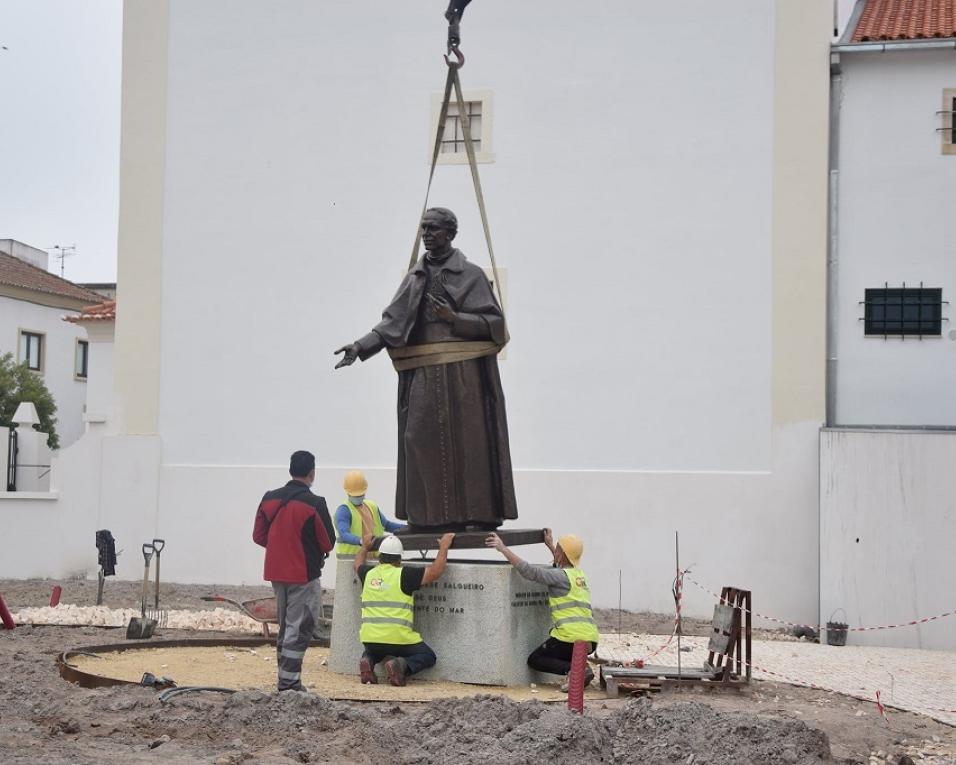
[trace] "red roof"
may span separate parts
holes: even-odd
[[[94,321],[115,320],[116,316],[116,300],[108,300],[91,306],[84,307],[79,315],[69,316],[63,317],[66,322],[76,323]]]
[[[23,288],[43,293],[70,298],[90,303],[101,300],[102,296],[98,294],[10,255],[0,252],[0,284]]]
[[[865,0],[865,4],[852,37],[852,42],[907,40],[956,37],[956,0]]]

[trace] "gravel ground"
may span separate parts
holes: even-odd
[[[591,702],[581,718],[558,706],[488,696],[417,704],[338,702],[315,695],[248,691],[228,697],[204,694],[187,695],[162,706],[153,690],[131,687],[85,690],[60,679],[53,660],[66,647],[123,641],[122,631],[87,627],[22,627],[0,633],[0,763],[41,765],[123,765],[162,761],[171,765],[206,763],[211,765],[387,762],[426,764],[473,762],[506,763],[682,763],[692,765],[895,762],[904,751],[925,765],[956,764],[956,738],[951,728],[916,714],[894,713],[889,725],[876,715],[872,704],[779,683],[758,681],[745,691],[726,693],[666,692],[649,699]],[[197,595],[215,592],[240,599],[269,595],[269,589],[170,584],[162,594],[166,607],[204,608]],[[0,590],[13,608],[46,605],[53,582],[0,582]],[[107,603],[113,607],[137,605],[136,583],[107,582]],[[92,604],[96,583],[65,582],[63,603]],[[662,634],[673,627],[667,615],[633,615],[628,630],[656,619]],[[195,637],[198,633],[164,630],[164,637]]]

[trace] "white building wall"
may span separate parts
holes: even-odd
[[[44,367],[42,376],[57,405],[57,431],[59,435],[61,448],[69,446],[86,430],[83,418],[87,382],[75,378],[75,351],[77,339],[86,339],[86,329],[63,321],[61,317],[79,313],[67,309],[51,307],[16,299],[0,296],[0,354],[10,352],[17,358],[20,330],[34,331],[45,334]]]
[[[944,88],[956,88],[956,50],[842,54],[842,92],[837,104],[839,110],[838,305],[834,315],[837,333],[837,423],[845,425],[915,425],[956,426],[956,397],[952,392],[956,376],[956,337],[952,304],[956,304],[956,239],[953,227],[952,199],[956,183],[956,155],[942,155],[939,129]],[[916,339],[865,337],[862,320],[864,289],[903,285],[943,288],[944,308],[943,337]]]
[[[700,27],[687,41],[679,15],[666,5],[644,7],[616,0],[584,14],[577,3],[559,3],[542,16],[533,4],[468,9],[464,85],[493,90],[495,163],[481,167],[499,261],[509,272],[511,346],[502,367],[516,465],[529,468],[724,471],[768,470],[771,419],[770,356],[770,316],[774,64],[773,4],[738,0],[721,8],[695,0],[681,12],[699,14]],[[376,323],[406,268],[427,173],[431,94],[444,84],[443,21],[428,2],[385,5],[374,12],[345,3],[269,5],[227,2],[174,2],[170,14],[164,231],[160,425],[168,461],[189,464],[270,464],[305,437],[326,464],[389,465],[395,452],[394,376],[386,357],[333,374],[332,350],[361,336]],[[487,261],[467,166],[440,167],[432,201],[460,212],[459,246],[479,264]],[[287,394],[290,387],[308,392],[307,414],[293,415]],[[372,38],[378,53],[356,61],[355,50]],[[535,55],[517,56],[534,27]],[[271,423],[249,439],[249,419]],[[678,53],[672,44],[679,36],[695,51]],[[740,36],[741,24],[767,33]],[[666,59],[667,77],[651,74]],[[632,43],[648,27],[654,38]]]
[[[495,163],[481,167],[500,263],[508,269],[512,344],[502,364],[522,525],[575,528],[590,541],[602,605],[615,601],[617,574],[638,539],[648,547],[628,605],[667,607],[673,529],[686,528],[687,556],[697,556],[715,586],[731,575],[768,588],[759,595],[799,614],[815,611],[815,586],[772,571],[780,559],[771,531],[786,528],[794,566],[816,557],[815,417],[773,425],[773,262],[776,24],[774,4],[738,1],[728,8],[695,1],[680,11],[621,2],[602,5],[581,19],[580,7],[480,7],[467,17],[465,87],[493,90]],[[347,3],[270,9],[254,3],[173,3],[169,4],[159,423],[164,446],[160,522],[189,535],[178,577],[207,580],[257,577],[262,554],[248,543],[253,506],[263,490],[286,479],[281,463],[295,447],[313,448],[321,464],[317,489],[337,502],[341,472],[358,465],[382,476],[374,495],[390,507],[395,449],[395,377],[384,357],[334,374],[331,350],[367,331],[394,290],[406,260],[425,178],[431,94],[442,85],[441,21],[426,26],[426,4],[379,7],[374,18]],[[480,264],[486,261],[466,167],[442,167],[431,200],[460,212],[462,249]],[[725,521],[743,531],[748,546],[767,547],[739,569],[707,551]],[[830,16],[822,13],[817,88],[804,97],[813,109],[825,104],[825,52]],[[229,554],[214,561],[189,551],[224,541]],[[517,56],[531,27],[537,29],[535,56]],[[372,37],[376,55],[355,56]],[[798,162],[825,146],[816,140]],[[653,75],[666,60],[667,78]],[[684,12],[698,21],[688,32]]]
[[[87,384],[88,388],[87,395],[85,420],[89,428],[100,429],[105,428],[114,433],[120,431],[119,412],[115,394],[114,371],[115,345],[115,320],[93,320],[84,322],[89,342],[89,368],[96,371],[90,374]]]
[[[581,533],[598,605],[616,605],[619,570],[625,607],[669,609],[674,530],[682,531],[682,555],[703,582],[752,587],[758,602],[803,620],[817,612],[817,431],[822,419],[827,65],[831,10],[827,0],[687,2],[679,10],[616,0],[587,8],[571,2],[477,6],[466,16],[464,86],[494,91],[494,163],[481,166],[499,261],[507,270],[512,343],[502,364],[521,518],[516,525]],[[412,241],[426,175],[431,94],[441,86],[444,26],[431,3],[382,4],[373,15],[351,3],[162,2],[127,2],[117,382],[128,430],[151,444],[119,465],[103,458],[102,478],[115,484],[112,511],[130,535],[166,537],[163,572],[178,581],[258,581],[263,557],[249,537],[261,492],[286,480],[285,460],[295,448],[311,448],[319,459],[316,490],[337,505],[343,471],[362,466],[373,481],[369,494],[390,511],[394,487],[396,378],[384,356],[334,373],[332,350],[369,330],[397,285]],[[462,249],[484,266],[480,229],[465,166],[439,167],[433,201],[460,212]],[[135,460],[145,488],[156,475],[156,503],[119,501]],[[709,616],[709,597],[688,591],[688,612]],[[137,576],[130,558],[120,564],[120,576]],[[527,55],[527,34],[534,29],[535,55]],[[522,552],[542,561],[543,547]]]
[[[952,569],[956,521],[956,432],[888,432],[829,430],[821,434],[820,623],[828,622],[836,609],[844,609],[846,618],[838,611],[834,619],[854,627],[896,624],[953,611],[956,582]],[[897,629],[848,633],[848,644],[956,650],[956,616],[919,625]]]

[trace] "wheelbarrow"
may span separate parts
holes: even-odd
[[[220,595],[202,596],[201,600],[209,602],[224,602],[235,606],[243,613],[261,624],[263,635],[267,638],[271,638],[269,624],[278,624],[277,602],[275,597],[259,598],[240,602]],[[324,632],[327,636],[331,629],[332,605],[322,605],[322,618],[317,620],[315,633]]]

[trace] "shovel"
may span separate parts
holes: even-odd
[[[151,638],[157,624],[156,620],[146,617],[146,605],[147,601],[151,558],[155,549],[151,543],[143,543],[142,548],[145,563],[141,607],[141,617],[132,617],[128,626],[126,634],[127,639],[146,639]]]

